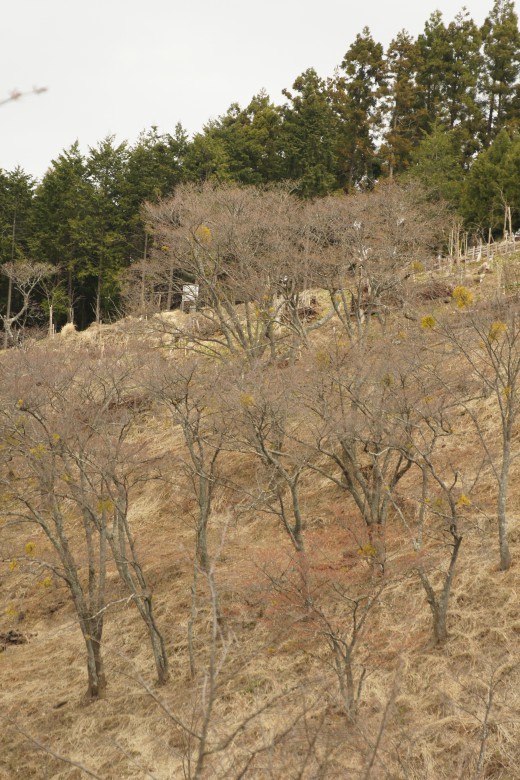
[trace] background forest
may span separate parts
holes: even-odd
[[[141,206],[144,201],[155,201],[171,193],[179,183],[211,181],[255,185],[292,182],[291,189],[304,198],[371,189],[379,180],[412,176],[428,186],[432,198],[444,198],[474,236],[502,232],[504,208],[512,208],[513,229],[520,226],[519,166],[520,162],[520,35],[513,0],[496,0],[481,29],[464,9],[449,23],[434,11],[416,40],[403,30],[396,35],[386,51],[366,27],[357,36],[333,75],[325,78],[309,67],[284,93],[286,101],[276,106],[264,92],[254,96],[245,108],[234,103],[221,118],[211,120],[191,140],[180,123],[172,133],[160,134],[155,127],[143,133],[134,145],[107,137],[83,155],[77,142],[57,156],[39,183],[26,170],[0,171],[0,264],[5,267],[21,258],[52,266],[53,272],[38,298],[59,326],[71,319],[82,329],[95,319],[112,319],[123,311],[122,291],[126,269],[148,257],[153,245]],[[21,296],[10,271],[1,278],[0,311],[8,321]],[[34,310],[23,313],[27,323],[37,314]]]

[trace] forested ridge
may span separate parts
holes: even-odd
[[[51,265],[55,272],[27,322],[38,322],[51,304],[57,327],[72,318],[82,328],[95,319],[113,319],[124,311],[123,291],[126,270],[150,254],[153,242],[141,210],[143,201],[155,201],[171,193],[179,183],[210,181],[260,186],[291,181],[292,190],[305,198],[370,189],[386,178],[415,177],[430,188],[432,197],[445,199],[473,236],[502,232],[504,208],[512,208],[513,229],[520,226],[520,194],[518,189],[520,98],[520,35],[513,0],[496,0],[481,28],[464,9],[451,21],[444,20],[439,11],[432,13],[416,40],[404,30],[396,35],[386,50],[365,27],[356,37],[332,76],[321,76],[311,66],[284,91],[285,101],[278,106],[262,91],[244,107],[235,104],[190,139],[180,123],[170,134],[153,128],[144,132],[135,143],[118,143],[110,136],[83,155],[77,142],[57,156],[39,183],[21,169],[0,172],[0,262],[2,266],[23,259]],[[1,312],[9,319],[13,284],[4,273],[0,296]]]

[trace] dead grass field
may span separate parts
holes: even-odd
[[[331,778],[382,780],[518,780],[520,769],[520,465],[513,465],[509,503],[512,565],[508,572],[498,571],[495,488],[491,475],[484,471],[471,505],[465,509],[462,545],[450,601],[447,643],[438,649],[431,644],[431,618],[423,590],[414,570],[414,551],[395,511],[387,527],[385,584],[357,652],[366,671],[357,719],[350,720],[342,709],[331,656],[320,625],[306,613],[300,598],[302,564],[276,519],[255,511],[233,512],[233,496],[223,494],[217,502],[210,535],[212,549],[222,546],[215,572],[227,631],[211,725],[212,744],[221,744],[237,728],[236,740],[208,757],[202,778],[234,778],[253,751],[264,747],[243,777],[281,780]],[[25,644],[7,644],[0,656],[0,780],[79,780],[91,773],[106,780],[131,780],[148,777],[170,780],[192,776],[188,758],[195,746],[188,727],[198,732],[205,693],[203,683],[209,657],[210,605],[202,584],[194,649],[199,672],[191,678],[187,645],[193,571],[194,504],[187,491],[174,484],[149,482],[134,497],[131,516],[140,554],[153,591],[157,619],[165,635],[171,663],[171,680],[158,689],[144,629],[113,574],[108,585],[113,606],[107,610],[104,646],[108,688],[101,701],[85,702],[86,678],[83,644],[66,587],[56,580],[43,583],[39,569],[22,560],[25,543],[32,542],[43,557],[47,544],[37,532],[5,528],[0,539],[0,636],[12,630],[23,634]],[[353,501],[324,478],[306,476],[301,497],[306,519],[307,577],[330,618],[341,628],[351,619],[347,603],[334,598],[331,581],[360,590],[372,587],[377,576],[346,527],[357,517]],[[168,459],[181,451],[181,441],[172,437],[160,415],[148,414],[140,434],[144,447]],[[457,458],[468,473],[477,468],[477,440],[467,417],[461,416],[457,452],[447,445],[446,458]],[[246,482],[254,478],[254,468],[244,455],[228,453],[223,468]],[[432,543],[423,554],[433,582],[444,565],[442,548]],[[498,420],[491,404],[481,412],[491,435]],[[74,339],[105,338],[99,334],[70,336],[54,349],[70,349]],[[487,754],[480,774],[476,768],[485,728]],[[122,325],[106,328],[107,338],[125,339]],[[412,471],[399,490],[405,496],[415,488]],[[381,738],[374,766],[367,769],[377,738]],[[317,332],[316,339],[326,343],[330,329]],[[264,711],[245,725],[247,715],[264,707]],[[485,719],[491,689],[494,697]],[[484,284],[495,285],[493,274]]]

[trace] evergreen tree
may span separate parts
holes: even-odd
[[[85,269],[91,261],[93,248],[92,228],[94,189],[87,176],[86,162],[79,149],[79,145],[76,141],[71,147],[60,154],[52,163],[35,192],[33,222],[33,234],[31,240],[33,255],[37,260],[47,262],[60,268],[66,277],[70,318],[79,322],[80,326],[86,325],[92,316],[88,310],[87,291],[83,282]]]
[[[510,102],[508,106],[508,110],[506,120],[506,126],[513,132],[518,132],[520,129],[520,83],[517,83],[514,88],[511,96],[510,97]]]
[[[95,280],[95,299],[93,303],[96,321],[99,322],[103,313],[110,315],[118,302],[120,274],[128,260],[129,248],[127,237],[127,225],[123,208],[124,202],[128,151],[126,141],[116,146],[113,137],[109,136],[99,143],[97,147],[90,149],[86,167],[88,177],[93,189],[91,232],[92,249],[87,262],[81,269],[80,276],[87,281]]]
[[[402,30],[391,43],[386,54],[386,72],[387,82],[385,91],[384,108],[388,126],[381,149],[381,155],[386,161],[388,175],[392,178],[394,173],[400,173],[408,167],[413,149],[420,140],[418,117],[416,109],[416,78],[418,63],[418,54],[416,45],[407,31]]]
[[[480,228],[486,233],[490,227],[495,234],[501,236],[505,227],[509,229],[505,217],[507,208],[511,208],[514,227],[520,226],[520,134],[510,135],[509,129],[503,128],[489,147],[482,152],[475,161],[465,181],[464,194],[461,206],[462,213],[468,226]]]
[[[239,118],[243,136],[247,162],[246,177],[242,174],[237,180],[245,183],[261,183],[280,180],[283,175],[283,159],[281,153],[281,140],[282,110],[272,102],[266,92],[262,90],[259,94],[254,96],[247,107],[242,111]],[[254,175],[247,181],[248,170]]]
[[[211,119],[204,127],[202,132],[195,134],[186,152],[185,161],[185,176],[187,181],[197,182],[212,181],[222,183],[231,180],[230,162],[224,139],[220,135],[219,123]]]
[[[141,134],[134,146],[127,150],[127,158],[125,168],[125,185],[124,204],[130,219],[138,212],[141,205],[146,199],[152,201],[173,193],[175,186],[183,180],[183,163],[189,144],[187,134],[181,124],[177,124],[174,135],[159,133],[157,127],[153,127],[148,131]]]
[[[467,161],[478,148],[481,135],[483,118],[479,90],[479,79],[482,73],[481,36],[479,29],[464,8],[447,27],[444,23],[440,11],[432,13],[426,23],[424,31],[417,39],[418,64],[416,105],[418,121],[422,129],[429,134],[436,123],[442,122],[449,130],[458,129],[457,139],[463,143]]]
[[[486,108],[486,132],[485,139],[488,144],[505,124],[519,118],[513,115],[513,109],[518,107],[518,101],[515,101],[516,83],[520,68],[520,36],[518,28],[518,18],[514,8],[514,0],[495,0],[492,10],[484,23],[482,31],[484,43],[484,81],[483,85]]]
[[[431,133],[424,136],[418,147],[414,150],[408,174],[421,182],[432,198],[446,200],[455,210],[459,207],[462,191],[464,176],[464,151],[460,129],[448,130],[441,122],[437,122],[434,126]]]
[[[252,99],[247,107],[243,109],[237,104],[233,104],[211,129],[213,136],[222,142],[228,161],[228,174],[234,181],[245,184],[256,185],[280,179],[283,161],[280,154],[280,133],[282,117],[280,109],[273,104],[266,93],[262,91]]]
[[[149,131],[140,135],[135,145],[128,150],[124,179],[124,191],[122,199],[122,205],[126,227],[125,231],[130,261],[140,259],[147,252],[147,239],[141,211],[142,204],[146,201],[152,202],[173,192],[176,185],[182,181],[185,175],[184,161],[189,145],[187,134],[182,125],[177,124],[174,135],[159,133],[156,127],[152,127]]]
[[[335,121],[329,93],[325,81],[319,77],[315,70],[310,68],[298,77],[293,84],[293,92],[282,90],[288,101],[283,108],[283,123],[281,129],[281,147],[284,163],[283,174],[285,178],[298,181],[298,191],[304,198],[324,195],[335,188],[334,170],[335,166]]]
[[[376,151],[376,139],[382,125],[382,120],[380,99],[382,95],[385,82],[385,66],[382,45],[374,41],[368,27],[365,27],[355,40],[345,55],[341,65],[344,74],[337,77],[332,84],[333,105],[339,120],[338,144],[337,149],[339,183],[346,191],[350,191],[354,186],[362,182],[369,186],[378,177],[380,166]]]
[[[440,10],[435,12],[430,15],[425,25],[424,32],[417,38],[418,62],[417,85],[417,109],[421,127],[428,134],[436,121],[444,116],[444,89],[447,64],[450,59],[450,45],[447,29],[444,24]]]
[[[482,41],[479,29],[464,8],[448,26],[446,32],[448,51],[444,80],[441,89],[444,111],[442,117],[450,129],[461,127],[464,132],[468,157],[478,148],[478,138],[482,130],[482,112],[478,94],[478,85],[482,70],[482,57],[480,51]]]
[[[512,208],[512,212],[514,228],[520,227],[520,135],[516,134],[512,137],[509,149],[505,156],[502,175],[503,191],[503,198],[506,204]]]
[[[10,172],[0,171],[0,263],[23,258],[29,254],[30,225],[35,183],[34,179],[19,167]]]

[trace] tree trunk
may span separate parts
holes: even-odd
[[[82,622],[82,628],[84,632],[84,637],[87,653],[87,662],[88,680],[87,697],[92,700],[100,698],[103,694],[106,688],[106,681],[103,661],[101,653],[102,623],[97,619],[90,618]],[[91,627],[91,632],[85,632],[83,625],[87,627]]]
[[[68,275],[68,302],[69,306],[68,313],[68,321],[73,324],[75,320],[74,316],[73,297],[74,299],[73,289],[73,285],[72,270],[69,266]]]
[[[145,596],[144,601],[142,616],[145,621],[149,633],[157,674],[158,684],[161,685],[167,682],[169,678],[168,660],[164,640],[156,625],[150,596]]]
[[[141,309],[143,313],[145,309],[145,290],[146,270],[146,266],[148,246],[148,233],[149,232],[145,231],[144,243],[143,260],[142,270],[141,277]]]
[[[386,554],[385,529],[383,522],[374,522],[371,515],[370,518],[365,518],[368,530],[369,543],[373,551],[371,558],[372,563],[377,563],[383,574],[385,570]]]
[[[346,680],[346,694],[347,698],[344,701],[346,709],[347,715],[350,719],[354,719],[356,715],[357,711],[354,679],[352,666],[353,662],[350,652],[348,651],[344,655],[344,660]]]
[[[508,534],[506,506],[509,470],[509,455],[508,448],[505,448],[501,473],[499,484],[497,508],[499,537],[500,561],[500,571],[506,571],[510,568],[511,560],[508,538]]]
[[[152,596],[150,592],[139,561],[137,557],[134,540],[126,520],[126,514],[124,510],[117,513],[117,532],[108,539],[120,577],[132,595],[140,615],[144,622],[148,631],[156,668],[158,683],[163,684],[169,679],[168,660],[164,639],[156,623],[153,609]]]
[[[207,574],[209,572],[210,564],[207,542],[207,529],[209,518],[208,508],[204,500],[200,499],[200,494],[199,499],[204,502],[199,505],[199,518],[196,533],[196,554],[198,562],[202,571]]]
[[[6,316],[5,323],[8,323],[11,317],[13,282],[11,276],[9,276],[8,281],[7,303],[6,308]],[[16,224],[16,209],[14,212],[12,232],[11,251],[11,263],[14,263],[15,258]],[[5,331],[4,336],[4,348],[7,349],[10,335],[10,328],[7,327],[7,324],[4,324]]]
[[[423,568],[422,567],[417,569],[421,582],[426,593],[426,597],[432,613],[432,624],[434,641],[435,645],[443,644],[447,639],[446,616],[446,610],[441,611],[439,602],[436,597],[429,580]]]
[[[100,324],[101,316],[101,272],[98,278],[96,295],[95,316],[95,321],[98,326]]]
[[[437,597],[423,567],[418,567],[417,571],[420,579],[425,591],[428,603],[432,612],[433,624],[433,633],[435,645],[441,645],[448,639],[447,626],[447,618],[448,606],[455,569],[460,547],[462,540],[461,536],[454,535],[451,558],[448,570],[440,597]]]
[[[96,305],[95,312],[96,324],[99,325],[101,321],[101,301],[103,281],[104,265],[104,255],[102,250],[100,255],[100,259],[96,295]]]

